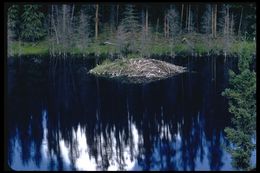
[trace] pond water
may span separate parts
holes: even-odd
[[[191,71],[168,79],[141,85],[123,84],[118,81],[99,79],[87,74],[88,70],[94,67],[95,62],[92,58],[87,59],[76,57],[42,57],[28,56],[19,58],[8,58],[7,133],[7,151],[8,163],[12,169],[17,170],[232,170],[230,154],[226,152],[224,145],[229,143],[225,138],[224,128],[230,124],[230,117],[227,101],[220,94],[227,85],[228,77],[227,72],[229,67],[234,68],[234,61],[221,57],[215,57],[216,66],[213,62],[211,57],[198,58],[194,60],[177,58],[171,62],[188,67]],[[253,163],[255,163],[255,151],[252,156]]]

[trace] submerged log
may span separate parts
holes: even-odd
[[[135,58],[131,59],[119,59],[113,62],[105,63],[101,65],[96,66],[95,68],[89,71],[89,73],[99,77],[114,78],[120,79],[120,80],[124,82],[137,83],[145,83],[153,81],[167,78],[184,72],[186,71],[186,67],[179,66],[162,61],[157,60],[153,59]]]

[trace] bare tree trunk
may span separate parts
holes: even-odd
[[[68,36],[67,30],[66,19],[67,9],[67,5],[62,5],[62,14],[63,12],[62,17],[62,23],[63,21],[62,25],[63,29],[62,27],[62,34],[63,34],[61,38],[62,38],[62,44],[64,57],[65,59],[65,49],[67,48],[68,44],[68,38],[67,40]]]
[[[197,23],[196,21],[197,25],[197,32],[199,32],[199,7],[200,6],[196,5],[196,9],[197,13],[196,19]]]
[[[119,5],[117,5],[117,9],[116,18],[116,27],[118,27],[118,17],[119,9]]]
[[[75,5],[73,4],[72,8],[71,17],[70,23],[71,25],[73,21],[74,13]]]
[[[10,48],[11,48],[10,44],[11,46],[11,39],[10,35],[11,31],[10,32],[10,28],[8,25],[7,36],[7,53],[8,57],[11,56],[12,56],[12,52]],[[7,18],[8,22],[9,22],[9,19],[8,19]],[[9,25],[9,23],[7,24]],[[9,15],[8,17],[9,18]]]
[[[114,18],[115,10],[115,6],[113,5],[111,5],[110,10],[110,23],[109,21],[110,25],[110,32],[112,35],[113,31],[113,30],[115,26],[115,16]]]
[[[69,20],[68,25],[68,32],[69,30],[68,34],[70,35],[70,39],[73,38],[73,27],[74,29],[73,23],[74,13],[75,5],[73,4],[71,9],[70,20],[68,15],[68,22]],[[70,43],[71,45],[71,42]]]
[[[156,31],[156,32],[160,32],[158,31],[159,27],[159,18],[157,18]]]
[[[188,32],[188,15],[189,9],[188,11],[188,6],[187,4],[186,11],[186,23],[185,27],[186,25],[186,29]]]
[[[156,31],[156,39],[158,37],[158,33],[159,23],[159,18],[157,18]]]
[[[99,23],[98,18],[98,14],[99,6],[100,5],[96,4],[96,10],[95,23],[95,38],[97,41],[98,33],[98,21]]]
[[[57,28],[57,31],[61,32],[61,28],[60,30],[61,24],[60,23],[62,19],[59,13],[60,13],[58,6],[58,5],[53,6],[55,7],[56,11],[56,17],[57,23],[56,21],[57,25],[56,24]]]
[[[180,27],[180,29],[181,27],[180,32],[182,32],[182,27],[183,19],[184,5],[183,3],[182,5],[181,14],[181,18]]]
[[[54,19],[53,12],[54,14],[54,8],[52,4],[52,26],[53,26],[56,38],[56,43],[59,44],[59,40],[56,26]]]
[[[214,21],[214,36],[216,39],[217,35],[216,32],[217,34],[217,3],[215,6],[215,14],[214,18],[215,16]]]
[[[167,38],[169,38],[170,34],[170,22],[168,18],[166,18],[167,30]]]
[[[234,20],[234,14],[232,13],[231,17],[232,15],[231,19],[230,30],[230,34],[233,34],[233,30]]]
[[[146,37],[148,33],[148,8],[146,8],[146,20],[145,25]]]
[[[226,32],[227,30],[227,34],[229,37],[230,24],[229,10],[229,7],[227,7],[227,28]]]
[[[63,34],[65,34],[66,28],[66,5],[62,5],[63,15]]]
[[[241,33],[241,27],[243,14],[243,6],[242,8],[240,18],[239,26],[238,30],[238,34],[240,37]]]
[[[166,39],[166,14],[164,17],[164,35]]]
[[[211,16],[211,21],[212,27],[211,25],[212,33],[212,38],[214,38],[214,10],[212,5],[211,10],[212,8],[211,13],[212,13]]]
[[[189,14],[188,17],[188,32],[190,32],[191,28],[190,30],[191,20],[191,13],[190,15],[191,9],[191,5],[189,3],[188,14]]]

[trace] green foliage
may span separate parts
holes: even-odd
[[[150,55],[169,55],[172,51],[176,54],[181,55],[189,55],[190,51],[189,47],[184,43],[181,42],[180,38],[177,37],[174,44],[170,42],[163,38],[151,38],[150,44],[146,45],[145,50],[146,48]],[[84,46],[79,47],[78,44],[68,47],[65,51],[72,54],[83,54],[85,55],[93,53],[97,55],[104,54],[108,54],[112,55],[120,53],[116,45],[101,44],[108,39],[101,33],[98,41],[94,41],[90,38],[89,42]],[[202,55],[208,53],[211,49],[211,53],[218,54],[223,51],[223,46],[219,40],[210,40],[206,42],[202,39],[195,40],[194,48],[195,52]],[[256,42],[241,41],[237,41],[232,45],[232,49],[227,52],[228,55],[236,54],[240,54],[243,46],[249,54],[255,53],[256,47]],[[39,52],[39,53],[43,52],[48,51],[50,44],[43,40],[38,42],[36,46],[32,46],[36,44],[30,44],[26,42],[22,42],[21,47],[22,50],[26,50],[27,53],[31,53],[28,51],[32,51],[32,54]],[[14,41],[11,45],[12,48],[15,48],[15,53],[18,53],[18,42]],[[138,52],[129,53],[129,54],[134,54],[139,56],[142,55],[141,50]],[[59,45],[55,45],[55,50],[58,51],[63,47],[59,47]],[[40,44],[44,50],[40,52],[38,49]],[[137,46],[140,46],[141,41],[137,40]],[[25,52],[24,51],[19,52],[22,54]],[[241,59],[246,59],[246,57],[244,58]],[[242,66],[242,61],[241,64]]]
[[[121,4],[117,16],[113,14],[115,22],[108,23],[107,17],[111,12],[115,13],[115,11],[110,11],[106,6],[100,5],[100,14],[103,18],[100,20],[99,37],[96,44],[93,40],[93,30],[94,26],[93,19],[95,11],[91,5],[75,5],[75,9],[70,5],[66,5],[65,15],[62,14],[63,10],[58,6],[52,9],[50,5],[27,4],[23,5],[11,5],[8,9],[8,44],[13,44],[9,41],[22,39],[23,42],[36,42],[42,39],[52,39],[51,42],[57,42],[57,45],[53,44],[52,51],[56,48],[58,49],[54,51],[70,51],[83,54],[92,53],[98,54],[107,53],[111,54],[115,53],[119,53],[126,57],[129,54],[139,54],[145,56],[149,56],[153,54],[166,54],[170,55],[181,54],[188,54],[192,52],[188,45],[181,42],[182,38],[186,37],[196,53],[202,54],[210,52],[214,54],[218,54],[222,52],[229,54],[240,53],[241,47],[247,47],[246,51],[251,52],[255,52],[255,43],[247,40],[254,38],[256,31],[256,8],[254,3],[242,4],[229,4],[230,8],[230,16],[234,14],[234,29],[238,30],[239,23],[242,9],[243,9],[239,38],[232,35],[232,39],[226,39],[220,36],[221,30],[218,31],[218,36],[215,40],[211,38],[212,26],[212,6],[209,4],[204,4],[198,5],[202,12],[202,16],[195,22],[199,24],[197,32],[187,33],[182,35],[179,31],[184,28],[186,9],[184,7],[184,14],[182,20],[182,26],[180,25],[181,13],[180,5],[168,8],[162,7],[157,13],[153,13],[154,6],[149,7],[149,16],[148,20],[149,26],[148,33],[145,28],[142,29],[140,22],[140,12],[143,11],[143,21],[142,25],[144,25],[145,15],[144,10],[145,6],[126,4],[125,9]],[[66,34],[62,33],[64,28],[61,20],[64,15],[66,19]],[[169,34],[172,37],[170,41],[163,36],[167,26]],[[118,46],[102,45],[98,44],[108,40]],[[218,14],[217,25],[220,24],[221,15]],[[48,38],[46,38],[46,31],[49,30],[48,34]],[[58,32],[54,32],[54,23],[57,31]],[[218,13],[220,13],[221,8],[218,8]],[[110,29],[116,27],[116,31]],[[166,27],[165,18],[168,22]],[[190,11],[194,11],[192,6]],[[61,44],[68,45],[62,47]],[[155,24],[155,18],[158,18]],[[244,66],[242,61],[240,65]],[[153,28],[156,32],[152,32]],[[33,52],[37,52],[32,49]]]
[[[13,38],[18,38],[20,30],[20,7],[17,5],[11,5],[8,9],[8,26],[11,32],[15,34],[12,35]],[[12,39],[11,37],[10,39]]]
[[[48,47],[48,42],[46,41],[42,41],[38,43],[23,42],[19,43],[20,42],[16,41],[12,43],[11,48],[12,50],[14,55],[19,55],[19,54],[23,55],[36,54],[41,54],[48,53],[49,48]]]
[[[135,11],[134,10],[134,6],[130,4],[127,4],[124,13],[124,17],[121,23],[121,24],[123,27],[125,32],[130,33],[134,33],[139,31],[140,30],[140,26],[138,20],[139,20]]]
[[[76,37],[77,47],[83,51],[86,47],[88,47],[91,40],[90,35],[91,35],[90,24],[90,16],[86,14],[85,10],[81,9],[79,17],[78,25],[77,30],[76,28],[77,33]]]
[[[186,54],[189,50],[187,45],[183,44],[178,44],[173,48],[176,53],[179,54]]]
[[[46,35],[45,30],[43,24],[44,15],[40,10],[40,5],[24,5],[24,9],[21,18],[22,16],[21,31],[21,36],[23,40],[28,41],[37,41],[42,38]]]
[[[164,54],[169,54],[170,50],[169,44],[168,44],[164,41],[160,40],[156,42],[152,42],[152,44],[150,46],[150,53],[153,54],[161,55]]]
[[[200,54],[202,54],[207,52],[210,50],[207,50],[207,46],[206,46],[202,43],[197,43],[197,45],[196,43],[194,47],[195,51],[196,52]]]
[[[235,41],[232,45],[230,49],[230,53],[234,53],[232,54],[236,53],[241,54],[242,47],[243,49],[244,47],[245,51],[249,52],[247,53],[251,53],[251,54],[255,52],[256,48],[256,42],[248,41],[242,41],[236,40],[238,41]]]
[[[177,35],[178,33],[179,35],[180,28],[179,23],[180,23],[179,19],[180,19],[178,12],[177,12],[176,8],[171,8],[172,9],[168,10],[167,14],[166,17],[167,15],[167,19],[169,22],[169,27],[170,37],[173,37]]]
[[[254,37],[256,37],[256,5],[255,3],[251,3],[247,5],[248,7],[248,15],[245,16],[247,17],[245,17],[248,24],[247,30],[246,31],[246,35],[247,33],[248,37],[252,39]]]
[[[138,46],[137,47],[138,33],[140,32],[140,28],[141,28],[138,20],[139,20],[137,15],[134,9],[134,6],[130,4],[128,4],[125,9],[124,14],[123,12],[124,17],[121,22],[118,28],[117,35],[117,41],[119,52],[121,52],[123,54],[127,55],[128,53],[137,52]]]
[[[256,73],[249,70],[249,65],[252,60],[251,55],[247,47],[243,47],[241,50],[238,64],[239,68],[239,73],[237,74],[230,70],[229,72],[230,78],[230,88],[225,89],[225,91],[221,94],[229,99],[229,112],[233,115],[232,120],[233,127],[229,127],[225,128],[225,131],[229,140],[235,147],[229,147],[229,151],[232,155],[232,164],[235,168],[244,170],[248,170],[250,167],[250,159],[251,153],[255,146],[251,140],[256,132]]]

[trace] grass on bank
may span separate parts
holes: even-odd
[[[32,43],[15,41],[11,42],[10,50],[12,55],[21,55],[38,54],[43,54],[48,53],[49,48],[48,43],[46,40],[38,42],[34,43]]]
[[[238,54],[242,47],[246,47],[252,54],[256,52],[256,43],[252,41],[244,41],[236,39],[232,41],[228,42],[224,37],[219,37],[215,39],[208,38],[201,34],[184,34],[171,39],[166,39],[163,37],[152,36],[150,41],[145,44],[142,48],[138,49],[138,52],[128,54],[128,58],[143,55],[141,56],[160,55],[191,55],[192,53],[197,55],[214,54],[219,54],[224,53],[228,55]],[[107,39],[101,35],[102,40],[101,38],[96,41],[92,41],[86,46],[83,45],[83,49],[76,46],[70,46],[72,47],[62,49],[61,47],[57,46],[53,50],[59,51],[61,50],[71,54],[81,54],[86,55],[91,54],[98,55],[105,54],[112,55],[120,53],[117,47],[113,45],[103,44]],[[11,42],[11,51],[12,55],[19,55],[40,54],[44,54],[49,52],[50,48],[50,41],[45,40],[33,43],[14,41]],[[189,45],[185,42],[183,42],[183,38],[186,38],[190,44]]]

